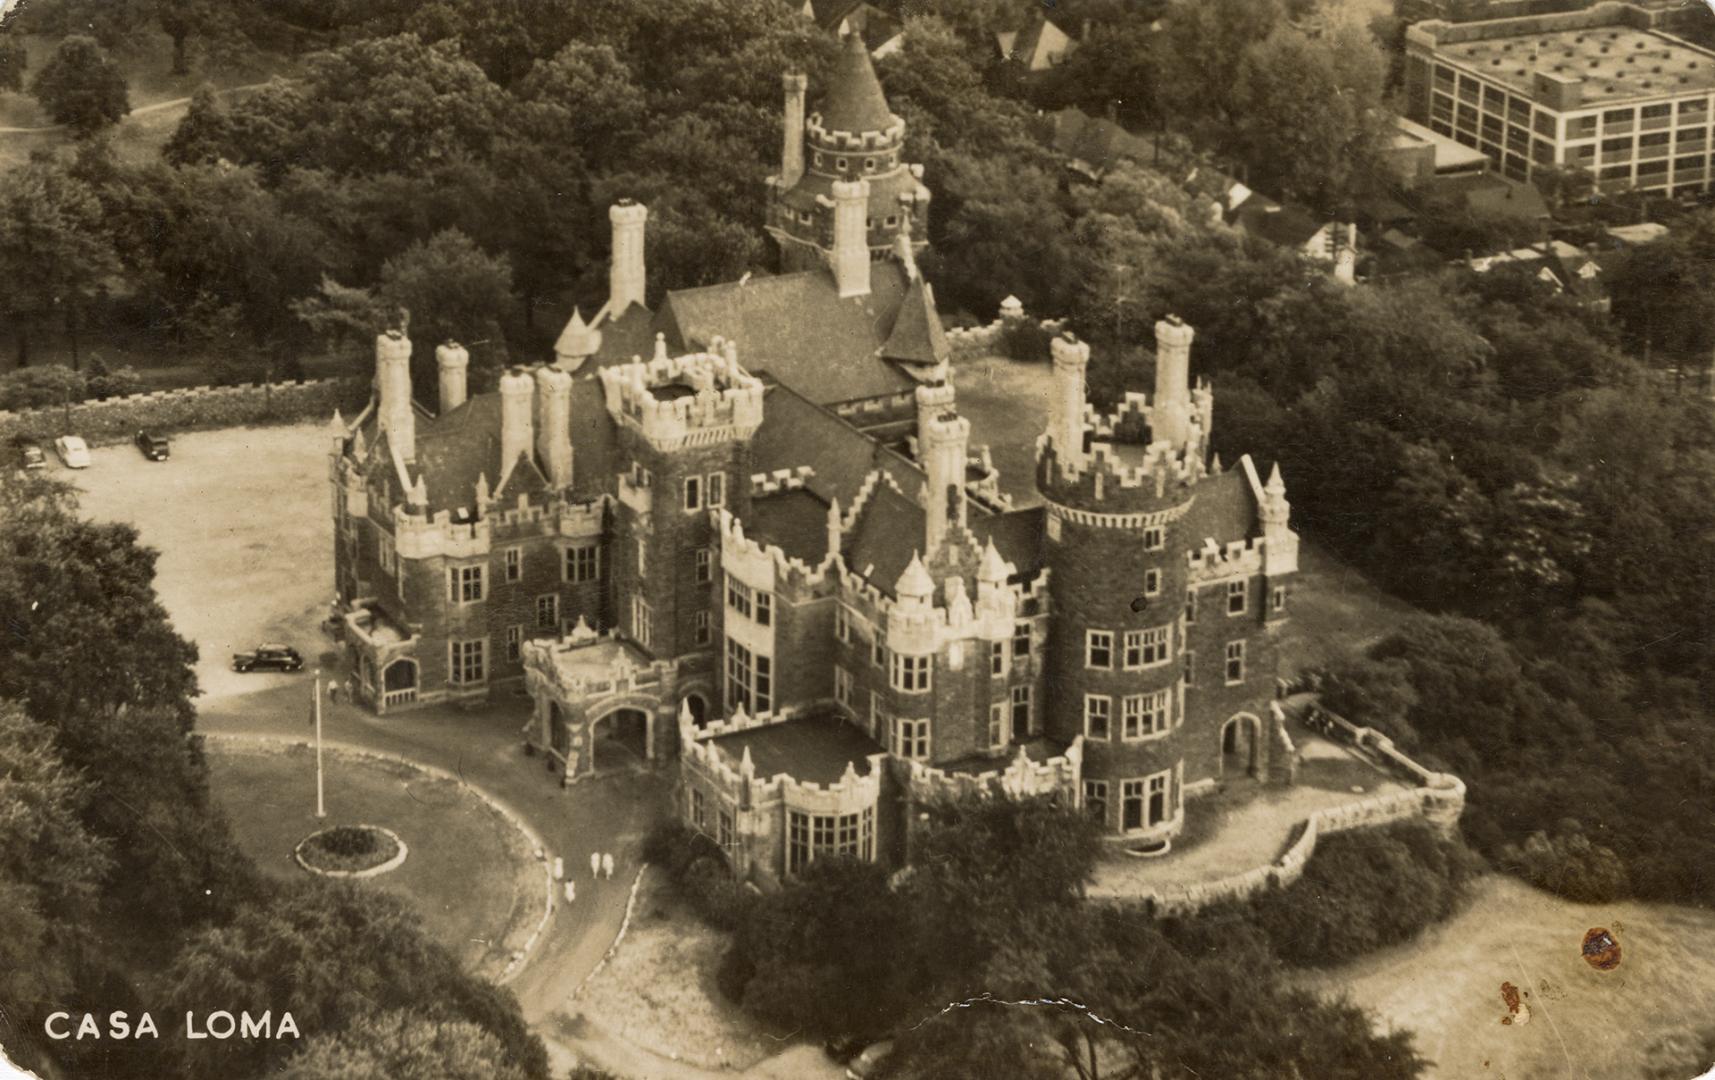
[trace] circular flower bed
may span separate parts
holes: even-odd
[[[294,851],[294,858],[306,871],[330,877],[366,877],[388,872],[402,864],[408,854],[405,843],[392,830],[372,825],[341,825],[317,832],[303,840]]]

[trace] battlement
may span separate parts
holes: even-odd
[[[1037,440],[1037,486],[1047,500],[1061,506],[1094,509],[1100,517],[1159,512],[1190,499],[1195,482],[1208,474],[1200,453],[1160,443],[1141,445],[1092,441],[1085,455],[1068,461],[1046,435]]]
[[[558,638],[526,642],[522,645],[525,669],[560,691],[563,698],[574,700],[583,697],[653,692],[674,674],[676,663],[671,660],[648,660],[614,630],[595,632],[581,618],[578,625]]]
[[[1267,540],[1258,536],[1252,539],[1232,541],[1223,546],[1218,544],[1211,538],[1205,538],[1201,547],[1187,554],[1187,562],[1190,572],[1189,582],[1194,585],[1204,585],[1232,578],[1253,576],[1263,573],[1266,563]]]
[[[736,765],[717,743],[720,738],[746,731],[806,719],[797,711],[751,718],[741,707],[728,720],[712,723],[698,730],[685,709],[678,715],[682,761],[729,791],[748,790],[753,805],[780,801],[793,808],[813,812],[848,813],[876,805],[879,798],[886,755],[881,753],[868,754],[869,771],[861,776],[850,761],[840,779],[827,784],[801,780],[783,772],[760,776],[748,747],[744,749]]]
[[[814,476],[814,469],[809,466],[801,466],[794,469],[775,470],[770,473],[755,473],[750,478],[752,495],[770,494],[804,488],[809,477]]]
[[[813,566],[801,559],[789,556],[776,545],[759,543],[745,535],[742,523],[726,508],[713,511],[717,532],[721,540],[722,566],[725,571],[748,586],[776,592],[784,585],[807,591],[822,586],[829,580],[829,572],[840,556],[832,552],[818,565]]]
[[[805,130],[811,141],[823,148],[856,151],[870,151],[892,149],[902,145],[905,132],[905,122],[895,115],[887,128],[878,132],[854,132],[831,129],[825,126],[820,111],[810,114],[805,124]]]
[[[762,422],[764,390],[762,383],[739,366],[734,344],[716,339],[709,352],[693,353],[674,358],[662,355],[604,369],[598,374],[603,384],[608,411],[618,425],[631,427],[661,449],[709,445],[726,439],[747,439]]]
[[[1024,745],[1002,766],[998,758],[994,770],[950,772],[918,760],[893,758],[898,774],[918,800],[940,797],[960,797],[989,792],[997,788],[1015,799],[1063,791],[1076,792],[1081,778],[1084,738],[1079,734],[1062,754],[1040,760],[1032,759]]]

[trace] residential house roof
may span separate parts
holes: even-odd
[[[1022,29],[1002,31],[995,34],[996,45],[1002,57],[1023,65],[1028,72],[1044,70],[1060,62],[1077,45],[1073,38],[1038,11]]]

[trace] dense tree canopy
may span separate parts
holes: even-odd
[[[55,123],[65,124],[84,136],[116,123],[130,112],[128,91],[124,77],[93,38],[79,35],[66,37],[31,82],[31,91]]]

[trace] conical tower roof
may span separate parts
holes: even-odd
[[[831,74],[821,111],[821,125],[828,130],[858,133],[884,131],[893,124],[893,117],[875,72],[868,49],[859,34],[849,34],[845,38],[841,52]]]

